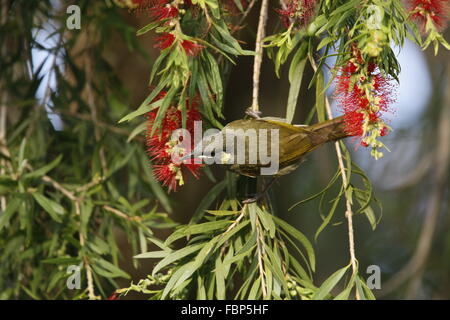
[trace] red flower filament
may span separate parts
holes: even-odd
[[[411,17],[414,20],[418,23],[422,31],[425,32],[428,19],[432,19],[431,20],[438,31],[442,31],[446,28],[448,20],[450,19],[450,5],[448,0],[408,0],[408,6]]]
[[[153,163],[153,167],[155,178],[161,182],[163,186],[168,187],[169,192],[184,184],[184,169],[187,169],[195,178],[199,177],[201,165],[196,163],[189,159],[181,161],[181,157],[190,153],[193,148],[192,144],[187,146],[183,141],[182,134],[178,139],[174,139],[172,135],[174,131],[182,127],[182,118],[181,111],[174,107],[170,107],[166,112],[163,118],[160,126],[156,129],[154,134],[150,135],[153,129],[158,109],[155,109],[147,113],[147,151],[149,156]],[[188,103],[186,127],[187,131],[193,138],[194,122],[201,120],[200,114],[196,107],[196,103]],[[174,162],[173,159],[180,159]]]
[[[181,44],[187,55],[192,56],[192,57],[197,56],[200,51],[205,47],[194,42],[188,40],[184,40]]]
[[[288,0],[284,2],[286,8],[277,10],[281,17],[282,21],[287,29],[291,24],[295,24],[301,27],[305,26],[310,23],[313,16],[314,16],[317,0]]]
[[[342,67],[337,79],[336,92],[336,97],[344,114],[344,119],[347,133],[352,136],[360,136],[362,146],[371,146],[374,150],[384,145],[375,139],[379,137],[384,136],[390,131],[382,118],[383,114],[391,112],[391,105],[394,101],[394,88],[391,79],[383,75],[374,64],[369,64],[367,68],[366,76],[361,76],[361,71],[362,67],[350,61],[346,66]],[[374,153],[381,157],[382,153]]]
[[[156,48],[160,48],[158,49],[163,50],[171,46],[175,40],[175,36],[171,33],[163,33],[162,35],[156,38],[155,37],[156,44],[153,46]]]

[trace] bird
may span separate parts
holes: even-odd
[[[310,152],[327,143],[339,140],[351,136],[346,130],[344,118],[342,116],[311,125],[294,125],[287,123],[285,119],[270,117],[263,117],[253,116],[252,118],[242,119],[228,123],[221,131],[222,138],[219,147],[216,142],[216,151],[214,156],[217,164],[222,164],[227,166],[229,170],[245,176],[254,178],[263,175],[270,175],[276,177],[288,174],[296,169]],[[269,149],[268,144],[261,146],[261,140],[265,138],[270,139],[277,138],[278,157],[274,160],[272,146]],[[258,148],[267,148],[267,158],[277,161],[278,167],[276,171],[271,172],[267,169],[272,165],[263,159]],[[233,150],[226,150],[226,143],[227,139],[241,140],[241,147],[235,142]],[[241,160],[235,155],[241,153]],[[248,132],[256,132],[253,136]],[[265,169],[270,174],[264,174]],[[278,137],[272,132],[277,132]],[[214,140],[218,140],[216,135]],[[230,156],[234,153],[234,157]]]
[[[181,160],[185,161],[189,158],[205,161],[206,164],[216,164],[226,166],[229,170],[248,180],[242,180],[244,185],[253,185],[252,191],[246,191],[249,196],[243,196],[243,203],[250,203],[258,201],[268,190],[277,178],[295,171],[310,152],[327,143],[337,141],[352,136],[346,129],[346,124],[343,116],[338,117],[311,125],[290,124],[286,119],[274,117],[260,117],[260,114],[248,109],[246,118],[233,121],[227,124],[220,130],[213,134],[207,135],[195,147],[192,152],[185,155]],[[256,192],[256,185],[249,181],[260,176],[271,176],[271,180],[265,187],[262,192]]]

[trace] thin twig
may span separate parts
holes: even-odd
[[[242,15],[240,19],[237,24],[237,28],[233,28],[231,31],[231,35],[232,34],[236,31],[240,29],[240,26],[244,21],[252,9],[254,5],[256,2],[256,0],[252,0],[247,7],[245,11]]]
[[[258,112],[259,110],[259,85],[261,69],[261,66],[263,58],[263,40],[265,36],[265,28],[267,20],[268,12],[268,0],[262,0],[261,8],[260,13],[256,40],[255,47],[255,53],[253,75],[253,89],[252,110]]]
[[[103,208],[108,211],[118,216],[119,217],[129,221],[141,221],[141,217],[136,217],[138,216],[132,217],[131,217],[120,211],[107,205],[104,205]]]
[[[344,193],[346,200],[346,209],[345,216],[347,220],[348,230],[349,247],[350,259],[354,276],[358,273],[358,266],[356,257],[355,252],[354,240],[353,217],[353,213],[351,203],[351,199],[347,198],[347,193]],[[335,144],[336,153],[343,183],[344,190],[347,190],[348,186],[348,182],[346,170],[343,159],[342,150],[338,141],[336,141]],[[328,98],[325,94],[325,103],[327,115],[329,119],[332,119],[332,115],[330,103]],[[318,68],[313,58],[311,58],[311,63],[313,68],[315,72],[322,72]],[[358,290],[356,290],[355,298],[360,301],[360,296]]]
[[[0,90],[3,91],[2,98],[0,102],[0,145],[6,145],[6,139],[7,117],[7,109],[8,95],[5,82],[4,83],[3,78],[0,85]],[[8,3],[2,1],[1,11],[0,26],[4,26],[6,24],[8,16]],[[0,207],[3,213],[6,209],[7,204],[5,196],[0,196]],[[2,60],[4,56],[7,52],[7,44],[4,39],[4,43],[1,49],[1,56]],[[1,170],[0,168],[0,173],[2,176],[5,172],[4,165],[5,167],[5,161],[3,158],[0,162]]]
[[[83,255],[83,262],[85,266],[86,270],[87,282],[88,283],[87,288],[88,292],[88,296],[90,300],[96,300],[97,296],[95,295],[93,279],[93,272],[89,262],[88,258],[84,253]],[[74,202],[75,206],[76,214],[79,215],[81,214],[80,201],[80,199],[78,199]],[[80,229],[79,235],[79,239],[81,247],[85,247],[85,239],[83,234]]]
[[[261,287],[263,295],[263,298],[266,298],[268,293],[267,292],[265,277],[263,263],[263,252],[264,250],[262,246],[263,245],[262,234],[263,234],[260,229],[260,226],[259,221],[257,218],[255,225],[256,223],[257,237],[257,246],[258,260],[258,264],[261,281]]]
[[[351,205],[351,201],[345,192],[346,204],[346,209],[345,216],[347,220],[348,228],[349,249],[352,268],[353,273],[355,276],[358,272],[357,259],[356,260],[354,241],[353,217],[353,213]],[[339,165],[341,177],[343,182],[344,190],[347,190],[348,186],[348,182],[347,178],[346,169],[344,165],[341,147],[338,141],[335,142],[335,147]],[[329,99],[325,96],[325,102],[327,114],[329,119],[332,119],[332,115],[331,110]],[[357,300],[360,300],[360,295],[357,289],[355,296]]]
[[[59,191],[72,201],[77,202],[78,200],[74,193],[65,188],[60,184],[56,181],[54,180],[50,177],[46,175],[42,177],[42,180],[51,184],[55,189]]]

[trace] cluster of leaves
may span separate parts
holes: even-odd
[[[161,47],[161,53],[153,64],[148,84],[154,88],[138,109],[122,118],[120,122],[131,120],[153,109],[159,108],[154,123],[155,128],[159,126],[169,106],[177,106],[183,116],[183,124],[186,124],[186,100],[193,99],[200,96],[202,104],[201,110],[203,117],[215,127],[223,127],[218,119],[223,119],[222,113],[224,89],[223,82],[226,74],[220,71],[226,69],[226,64],[234,63],[231,57],[241,55],[252,55],[251,51],[243,50],[237,40],[231,35],[232,31],[227,23],[232,21],[236,17],[230,16],[218,0],[197,0],[182,11],[179,6],[180,1],[174,1],[169,4],[178,10],[179,14],[167,23],[166,19],[157,19],[137,31],[137,35],[142,35],[150,31],[172,37],[168,44]],[[189,46],[203,46],[192,55],[186,48],[185,41],[189,42]],[[163,91],[167,92],[163,99],[157,101],[153,100]]]
[[[215,210],[207,210],[204,217],[207,222],[186,225],[178,228],[164,242],[156,243],[161,250],[140,254],[135,258],[162,258],[153,269],[152,274],[138,283],[120,291],[126,293],[131,290],[151,294],[153,299],[193,299],[223,299],[227,298],[242,299],[307,299],[327,295],[312,284],[312,273],[315,268],[315,258],[312,246],[303,234],[282,220],[272,215],[263,207],[253,204],[241,206],[237,200],[226,200]],[[175,250],[170,247],[175,241],[182,238],[187,238],[189,242],[181,249]],[[296,254],[302,256],[302,265],[288,249],[289,245],[295,249]]]
[[[132,291],[149,295],[151,299],[290,299],[296,300],[347,299],[355,287],[362,299],[375,299],[363,278],[354,272],[345,280],[345,275],[350,272],[350,264],[336,271],[318,287],[314,283],[313,277],[316,267],[315,256],[313,246],[304,234],[283,220],[273,215],[267,206],[254,203],[242,205],[237,199],[227,199],[215,210],[205,210],[194,216],[189,224],[180,226],[164,241],[149,240],[161,250],[147,252],[135,256],[136,259],[160,259],[148,276],[137,283],[116,291],[125,295]],[[376,223],[370,204],[372,197],[371,190],[363,190],[352,185],[347,192],[354,192],[360,205],[359,212],[365,212],[374,228]],[[317,231],[316,237],[330,222],[343,192],[342,188],[340,193],[332,202],[330,211]],[[337,174],[324,190],[304,201],[324,196],[340,176]],[[334,297],[331,292],[342,280],[344,289]],[[184,238],[187,242],[179,249],[173,249],[174,243]],[[362,172],[354,172],[364,177],[364,183],[368,183]],[[203,219],[201,223],[196,222]]]
[[[139,49],[134,37],[134,30],[123,22],[116,8],[101,2],[77,1],[82,10],[83,30],[68,32],[65,26],[66,12],[53,7],[53,1],[2,1],[2,23],[0,28],[2,112],[2,129],[7,133],[1,138],[0,197],[1,207],[0,222],[0,298],[64,299],[69,298],[107,298],[118,286],[116,278],[131,278],[118,264],[123,258],[117,236],[118,231],[124,233],[134,253],[147,251],[146,238],[154,236],[151,228],[175,226],[165,213],[159,213],[160,203],[167,212],[171,212],[170,202],[152,175],[141,141],[134,139],[127,143],[131,128],[118,129],[107,124],[116,122],[127,110],[127,95],[104,55],[113,29],[122,36],[132,49]],[[70,290],[65,283],[73,273],[67,272],[69,264],[80,267],[81,290]],[[46,57],[40,65],[33,65],[33,50],[38,50]],[[49,113],[58,114],[61,128],[55,130],[49,119]],[[45,88],[45,98],[37,99],[39,88]],[[54,76],[56,84],[44,77],[42,71]],[[46,42],[37,36],[43,32],[50,35]],[[86,48],[80,52],[74,48]]]

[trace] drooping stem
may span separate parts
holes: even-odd
[[[259,111],[259,85],[261,69],[261,66],[263,58],[263,40],[265,36],[265,28],[267,20],[268,12],[268,0],[262,0],[258,26],[256,41],[255,46],[255,53],[253,75],[253,84],[252,107],[251,107],[253,111]]]
[[[351,200],[347,197],[347,193],[344,193],[346,198],[346,210],[345,214],[347,221],[348,228],[349,250],[353,274],[356,275],[358,271],[357,259],[356,259],[354,242],[353,217],[353,213],[351,204]],[[343,183],[344,190],[347,190],[348,184],[347,176],[342,154],[342,150],[338,141],[336,141],[335,146],[338,162]],[[328,118],[332,120],[332,116],[330,104],[328,99],[326,96],[325,101],[326,109]],[[355,296],[357,300],[360,300],[359,292],[356,289],[356,294]]]
[[[350,263],[351,261],[353,275],[356,275],[358,272],[358,266],[355,251],[354,239],[353,218],[353,213],[351,203],[351,199],[349,199],[345,191],[346,205],[346,209],[345,216],[347,220],[348,232],[349,245]],[[340,174],[342,178],[344,190],[347,190],[348,186],[348,182],[346,170],[343,159],[342,150],[338,141],[336,141],[335,144],[336,153],[340,170]],[[330,104],[329,100],[327,96],[325,96],[325,105],[328,118],[331,119],[333,118]],[[311,57],[310,61],[313,68],[315,72],[320,72],[314,59]],[[360,295],[357,289],[355,296],[357,300],[360,300]]]

